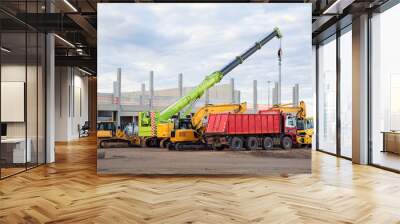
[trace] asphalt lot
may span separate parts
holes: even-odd
[[[107,148],[105,149],[98,149],[98,153],[105,152],[97,159],[97,168],[98,174],[130,174],[134,175],[153,174],[163,174],[167,175],[172,174],[217,175],[233,174],[244,175],[283,175],[305,173],[311,173],[311,149],[298,149],[286,150],[278,149],[274,150],[238,151],[199,151],[195,150],[177,151],[170,151],[160,148]]]

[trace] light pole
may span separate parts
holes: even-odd
[[[278,40],[280,41],[279,44],[278,56],[279,66],[279,72],[278,85],[277,98],[278,104],[281,104],[281,70],[282,54],[281,43],[281,39]]]

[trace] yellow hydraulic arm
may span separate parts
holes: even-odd
[[[306,117],[306,106],[304,101],[300,101],[299,105],[297,106],[289,106],[293,104],[274,105],[271,109],[276,109],[282,111],[280,112],[289,113],[295,113],[299,119],[305,119]]]
[[[209,104],[204,106],[197,110],[195,114],[192,117],[192,125],[195,130],[201,129],[203,126],[203,121],[206,116],[207,118],[210,113],[244,113],[247,109],[247,105],[246,103],[243,103],[239,104],[215,104],[217,105]]]

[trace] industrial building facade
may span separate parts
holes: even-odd
[[[137,123],[138,112],[152,110],[159,110],[167,107],[192,90],[195,87],[187,87],[183,85],[183,74],[177,75],[177,88],[163,89],[154,90],[154,72],[150,71],[148,90],[143,82],[140,90],[129,92],[122,92],[121,89],[122,84],[121,79],[122,72],[120,68],[116,71],[116,80],[113,84],[113,93],[106,93],[98,92],[97,99],[97,104],[98,113],[97,118],[98,122],[105,121],[112,121],[117,123],[117,125],[123,127],[129,123]],[[206,91],[204,95],[192,106],[192,112],[206,104],[228,104],[233,103],[237,104],[242,103],[240,91],[235,88],[235,81],[232,77],[227,84],[219,84]],[[278,102],[277,96],[278,84],[274,83],[274,87],[267,90],[268,99],[267,102],[259,102],[258,95],[257,80],[253,80],[253,102],[247,105],[248,111],[255,112],[258,110],[267,109]],[[295,105],[299,105],[299,85],[297,84],[291,89],[292,93],[291,102]]]

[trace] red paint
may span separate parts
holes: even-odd
[[[281,129],[283,118],[281,114],[273,112],[275,113],[243,114],[210,114],[206,130],[206,134],[277,134],[281,133]]]

